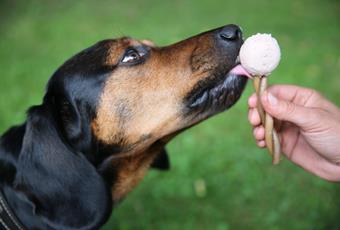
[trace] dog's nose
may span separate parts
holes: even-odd
[[[242,39],[242,32],[240,27],[236,25],[228,25],[224,27],[219,31],[219,35],[222,40],[229,41],[236,41]]]

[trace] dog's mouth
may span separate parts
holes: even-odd
[[[231,107],[237,102],[241,95],[245,87],[247,81],[247,77],[251,78],[251,75],[240,65],[238,57],[233,67],[227,71],[213,74],[213,76],[203,80],[197,83],[195,88],[189,94],[186,99],[186,102],[188,113],[195,114],[195,117],[200,114],[200,119],[203,119],[215,114],[223,111]]]

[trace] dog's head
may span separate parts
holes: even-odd
[[[166,142],[173,136],[183,130],[217,113],[225,110],[234,104],[239,98],[247,81],[245,77],[234,75],[229,72],[238,64],[238,54],[243,41],[240,28],[234,25],[230,25],[203,33],[166,47],[157,47],[148,42],[135,40],[127,37],[102,41],[76,55],[61,66],[50,80],[44,102],[51,105],[62,136],[76,150],[84,153],[93,164],[100,169],[108,180],[112,180],[113,186],[113,196],[116,201],[124,196],[137,182],[157,156]]]

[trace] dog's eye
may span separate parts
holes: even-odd
[[[124,63],[134,63],[140,61],[140,60],[142,57],[136,50],[132,49],[131,49],[127,51],[124,56],[121,62]]]

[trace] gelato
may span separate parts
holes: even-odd
[[[247,39],[242,46],[240,52],[240,60],[241,64],[244,68],[248,72],[252,75],[263,76],[267,76],[278,66],[280,59],[281,55],[280,48],[275,38],[274,38],[269,34],[262,34],[258,33],[258,34],[252,36]]]

